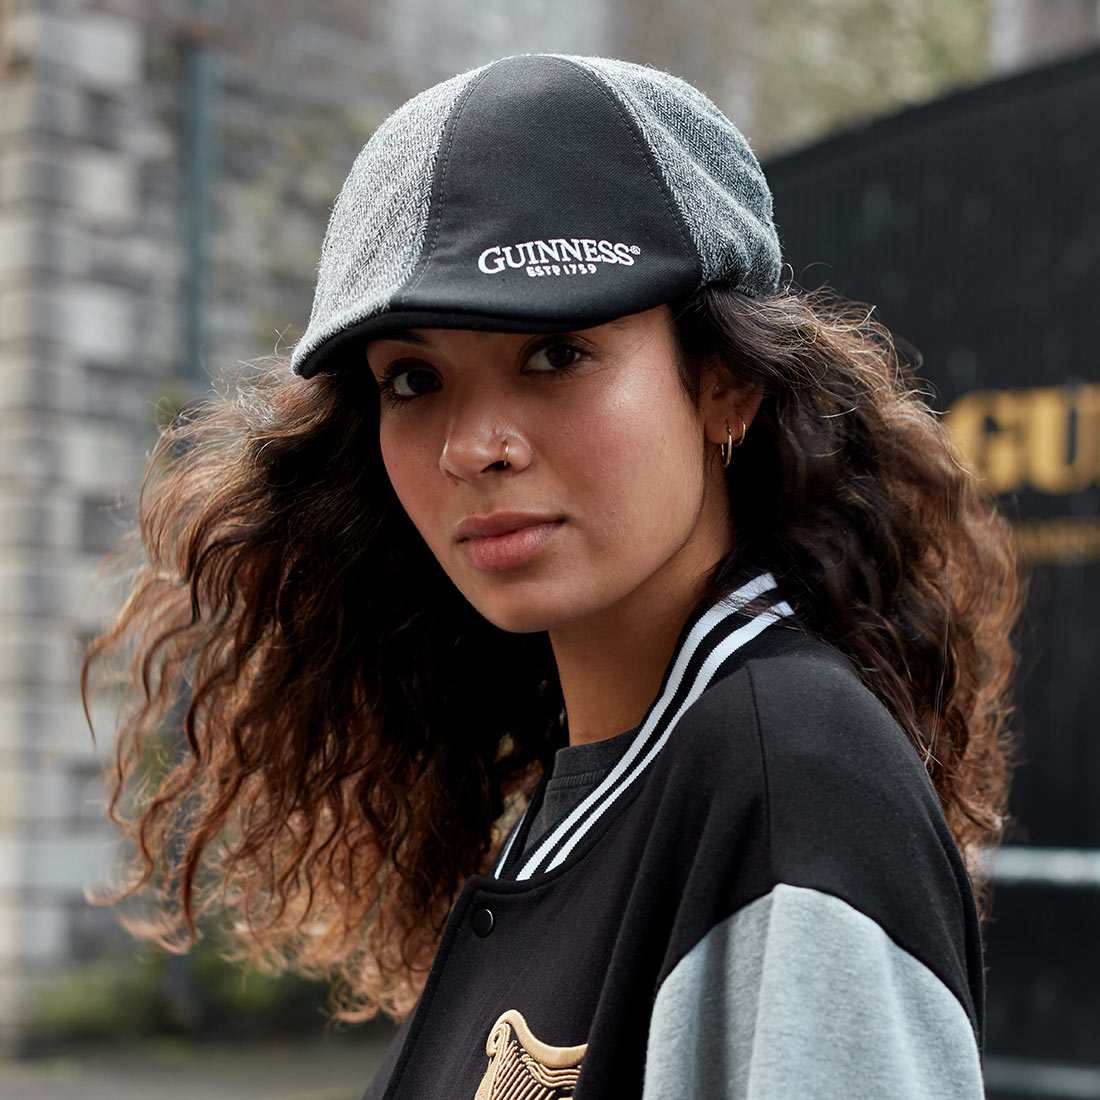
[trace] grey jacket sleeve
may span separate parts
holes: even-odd
[[[782,1100],[789,1097],[854,1100],[975,1100],[984,1096],[978,1047],[968,1016],[957,998],[926,965],[898,946],[876,922],[837,897],[816,890],[782,884],[714,927],[666,977],[655,1001],[648,1038],[643,1100]]]

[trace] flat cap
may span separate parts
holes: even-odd
[[[514,332],[562,331],[591,326],[686,297],[707,283],[722,282],[754,297],[775,293],[781,266],[771,195],[759,164],[741,133],[706,96],[676,77],[648,67],[610,59],[544,54],[509,57],[452,78],[415,96],[384,121],[358,156],[336,202],[323,245],[310,324],[292,356],[293,370],[306,377],[360,363],[365,341],[399,328],[444,327]]]

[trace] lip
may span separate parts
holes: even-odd
[[[463,542],[474,539],[491,538],[510,534],[525,528],[560,522],[561,516],[502,511],[483,515],[471,515],[457,525],[454,532],[456,541]]]
[[[530,561],[555,539],[564,521],[560,516],[513,512],[500,512],[482,516],[478,515],[468,517],[455,527],[455,539],[473,566],[479,569],[493,571],[515,568]]]

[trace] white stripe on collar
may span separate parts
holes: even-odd
[[[786,602],[778,602],[732,631],[713,640],[709,637],[723,622],[765,593],[776,589],[773,575],[762,574],[721,600],[698,619],[675,656],[662,693],[651,708],[630,747],[602,782],[539,844],[515,876],[517,881],[525,881],[540,870],[549,871],[560,865],[589,830],[646,769],[666,743],[682,714],[697,700],[727,658],[771,624],[794,613]],[[687,667],[698,654],[704,659],[683,693]],[[493,871],[494,877],[500,878],[519,826]]]
[[[492,874],[494,878],[499,878],[502,870],[506,863],[516,839],[521,831],[530,806],[528,805],[513,826],[510,833],[493,869]]]

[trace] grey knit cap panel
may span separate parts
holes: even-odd
[[[737,273],[736,288],[756,298],[776,293],[781,269],[780,246],[772,220],[772,197],[762,170],[746,139],[710,99],[681,79],[661,71],[611,58],[571,58],[601,75],[635,119],[678,202],[702,262],[703,283],[728,281],[731,273]]]
[[[447,121],[458,99],[482,70],[474,69],[423,91],[386,118],[358,155],[334,205],[322,247],[313,305],[307,331],[293,352],[292,365],[296,371],[304,359],[345,328],[364,317],[380,313],[411,276],[422,251],[429,220],[432,181]]]
[[[644,66],[606,58],[525,54],[471,70],[420,93],[384,121],[358,156],[334,206],[322,250],[310,323],[291,360],[294,370],[306,376],[350,362],[366,363],[360,349],[368,339],[398,327],[450,327],[545,332],[595,325],[687,296],[710,282],[723,282],[757,298],[776,292],[781,263],[768,186],[746,139],[708,98],[678,77]]]

